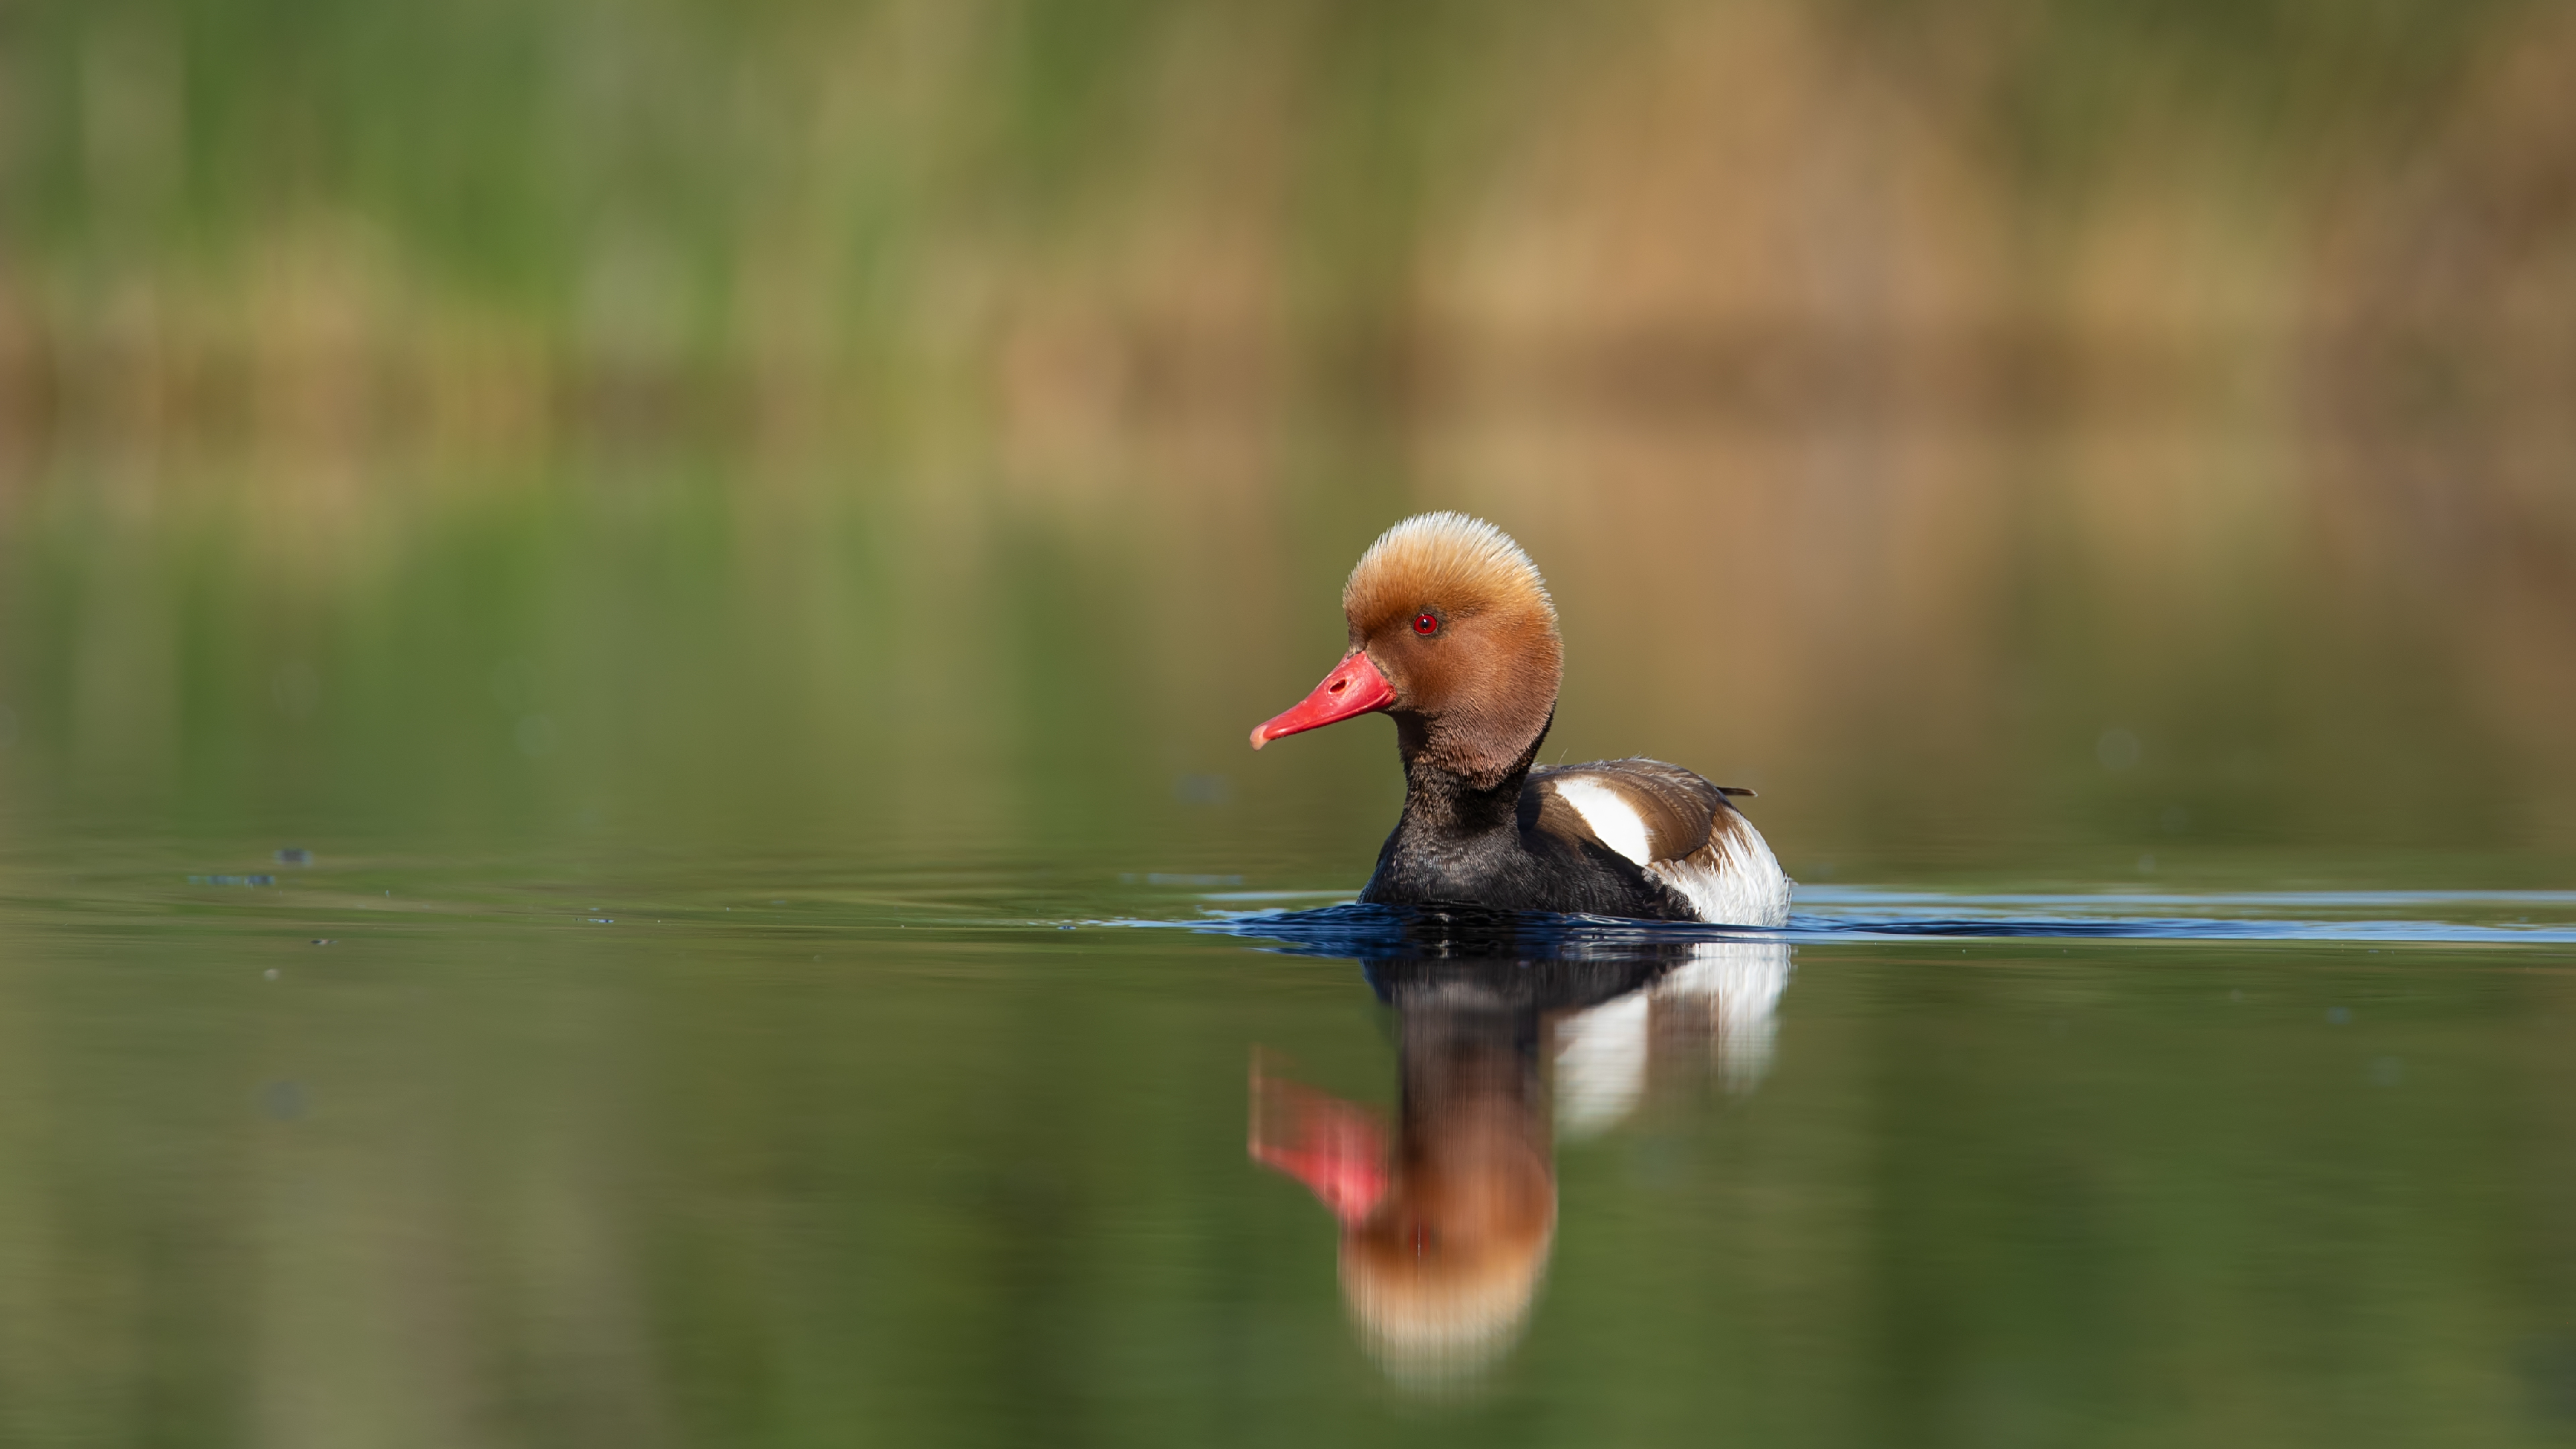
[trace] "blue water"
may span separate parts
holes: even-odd
[[[2120,893],[1974,895],[1829,886],[1799,891],[1800,909],[1782,929],[1759,929],[1534,913],[1479,921],[1485,930],[1506,929],[1521,950],[1538,955],[1577,955],[1619,948],[1705,941],[1767,940],[1806,943],[1923,937],[2176,941],[2281,941],[2372,944],[2517,945],[2576,944],[2576,891],[2298,891],[2197,894]],[[1169,924],[1272,940],[1303,954],[1363,957],[1406,953],[1414,913],[1348,902],[1309,910],[1230,910],[1212,905],[1209,917]],[[1250,893],[1231,893],[1209,900],[1236,903]]]

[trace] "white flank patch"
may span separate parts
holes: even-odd
[[[1578,775],[1553,778],[1546,784],[1580,816],[1596,839],[1684,896],[1703,923],[1771,927],[1787,924],[1793,886],[1758,831],[1746,820],[1716,837],[1710,852],[1695,851],[1681,860],[1652,860],[1651,834],[1638,811],[1614,787]]]
[[[1740,821],[1736,829],[1719,834],[1708,852],[1694,852],[1691,858],[1647,864],[1648,871],[1687,898],[1702,921],[1713,924],[1774,927],[1787,924],[1793,886],[1765,842],[1749,821]],[[1707,859],[1716,856],[1713,868]]]
[[[1592,780],[1575,776],[1557,778],[1546,782],[1581,817],[1595,838],[1612,850],[1641,866],[1650,866],[1650,832],[1639,814],[1615,789]]]
[[[1773,1058],[1777,1005],[1791,974],[1791,948],[1785,943],[1773,942],[1703,943],[1692,947],[1691,959],[1652,986],[1652,993],[1659,998],[1715,998],[1717,1025],[1712,1047],[1728,1089],[1738,1094],[1752,1090],[1767,1073]]]
[[[1571,1141],[1591,1137],[1617,1124],[1634,1109],[1643,1092],[1649,1049],[1650,997],[1641,991],[1563,1018],[1556,1026],[1555,1099],[1557,1128],[1560,1139]]]

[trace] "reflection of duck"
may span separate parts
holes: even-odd
[[[1370,982],[1397,1011],[1400,1096],[1393,1142],[1374,1112],[1280,1077],[1258,1050],[1252,1065],[1250,1155],[1304,1183],[1341,1220],[1340,1280],[1345,1300],[1375,1358],[1396,1378],[1430,1388],[1468,1378],[1508,1350],[1524,1326],[1548,1260],[1557,1217],[1552,1125],[1538,1069],[1543,1050],[1553,1050],[1558,1080],[1556,1121],[1572,1136],[1600,1130],[1634,1107],[1657,1043],[1701,1031],[1722,1070],[1748,1087],[1769,1050],[1769,1021],[1787,972],[1788,946],[1775,943],[1688,943],[1609,960],[1395,959],[1370,963]]]
[[[1446,903],[1746,925],[1780,925],[1787,919],[1790,885],[1763,839],[1726,797],[1751,793],[1719,787],[1680,767],[1639,759],[1532,768],[1552,718],[1561,676],[1561,645],[1552,603],[1535,567],[1515,543],[1492,525],[1453,513],[1433,513],[1399,522],[1366,551],[1343,590],[1350,651],[1304,701],[1252,731],[1253,745],[1375,711],[1394,716],[1407,777],[1406,806],[1360,899],[1384,904]]]

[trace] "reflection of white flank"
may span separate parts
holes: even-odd
[[[1627,1116],[1642,1094],[1647,1063],[1650,1004],[1648,994],[1640,991],[1561,1019],[1556,1028],[1555,1106],[1559,1138],[1574,1141],[1600,1133]]]
[[[1655,983],[1650,994],[1659,1001],[1702,1004],[1714,1009],[1710,1045],[1730,1092],[1743,1093],[1759,1085],[1772,1063],[1776,1030],[1776,1008],[1791,975],[1791,948],[1784,942],[1726,942],[1694,945],[1691,959]]]
[[[1560,1019],[1554,1027],[1555,1113],[1559,1140],[1578,1141],[1607,1131],[1633,1112],[1645,1093],[1652,1053],[1702,1045],[1729,1093],[1741,1095],[1755,1089],[1768,1073],[1774,1057],[1777,1007],[1792,972],[1790,946],[1775,942],[1711,942],[1692,945],[1688,959],[1647,988]]]

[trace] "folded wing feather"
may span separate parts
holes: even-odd
[[[1628,759],[1533,770],[1530,781],[1541,793],[1539,827],[1591,839],[1630,860],[1688,900],[1701,920],[1717,924],[1775,926],[1787,923],[1791,885],[1759,833],[1727,800],[1729,794],[1750,793],[1717,786],[1692,772],[1657,760]]]

